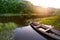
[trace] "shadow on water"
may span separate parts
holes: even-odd
[[[30,27],[30,24],[29,26],[18,28],[17,28],[13,31],[15,32],[15,36],[14,39],[17,40],[48,40],[46,39],[41,35],[39,34],[34,30]]]

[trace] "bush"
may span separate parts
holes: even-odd
[[[8,23],[0,23],[0,40],[13,40],[14,32],[13,31],[16,27],[17,25],[14,23],[10,22]]]

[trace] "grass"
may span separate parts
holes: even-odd
[[[0,40],[15,40],[13,39],[14,37],[14,29],[15,29],[17,25],[14,23],[11,22],[7,23],[0,23]]]
[[[60,30],[60,20],[59,16],[53,16],[51,17],[41,18],[33,19],[36,21],[42,24],[45,24],[54,26],[55,29]]]
[[[60,30],[60,20],[59,22],[60,18],[57,17],[59,16],[52,16],[54,17],[50,17],[41,19],[40,23],[46,24],[54,26],[55,29]]]

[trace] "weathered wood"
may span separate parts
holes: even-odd
[[[32,24],[30,24],[32,28],[40,34],[44,36],[46,38],[50,40],[60,40],[60,34],[59,34],[55,32],[54,33],[54,29],[53,31],[50,30],[46,32],[44,32],[40,30],[38,30],[38,28]]]

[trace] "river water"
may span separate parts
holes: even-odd
[[[31,27],[29,26],[31,25],[28,26],[17,28],[14,30],[15,34],[14,39],[17,40],[47,40],[47,39],[43,37],[43,36],[39,34]]]

